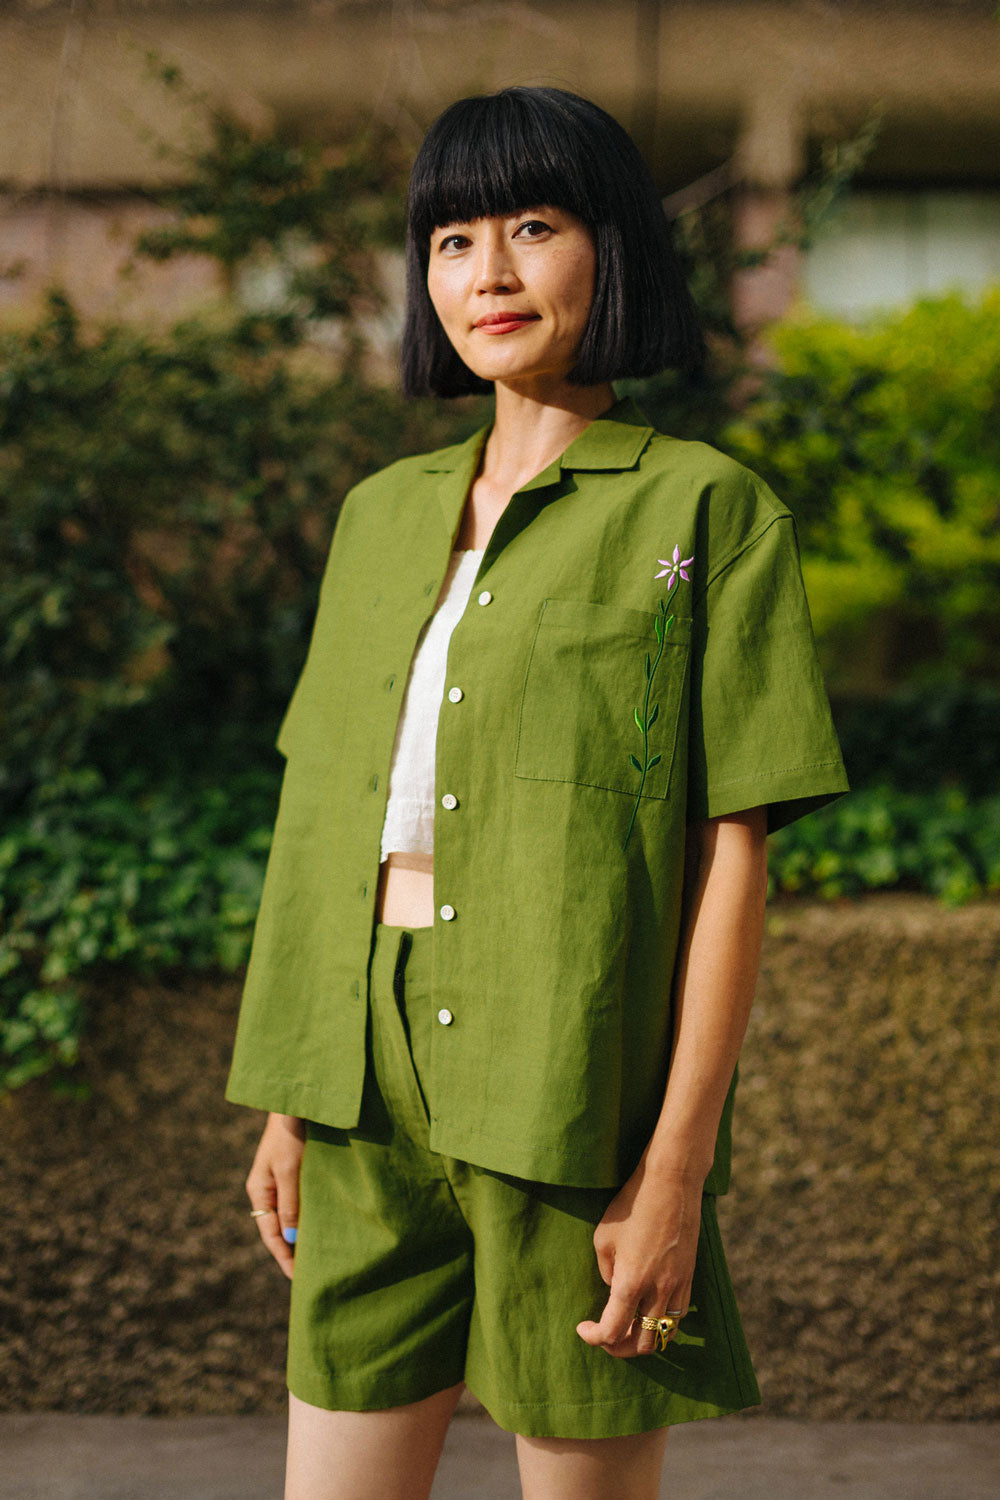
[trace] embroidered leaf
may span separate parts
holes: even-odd
[[[682,1344],[686,1344],[700,1347],[704,1347],[706,1343],[705,1337],[685,1333],[681,1328],[675,1331],[672,1342]]]
[[[658,718],[659,704],[650,705],[652,684],[663,654],[665,637],[674,624],[675,616],[667,613],[667,602],[661,596],[654,619],[654,627],[658,650],[652,661],[649,651],[645,652],[645,669],[646,689],[642,712],[638,708],[634,708],[634,720],[643,737],[644,766],[636,755],[630,753],[630,762],[641,778],[622,845],[622,851],[626,850],[635,824],[647,772],[661,762],[661,752],[649,757],[648,733]],[[681,559],[679,543],[673,547],[673,560],[658,558],[661,570],[654,575],[657,579],[667,577],[665,592],[669,595],[678,582],[678,576],[686,582],[690,581],[686,569],[694,561],[693,557]],[[648,715],[644,723],[642,713]]]

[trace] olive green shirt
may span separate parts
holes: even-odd
[[[435,1026],[428,1087],[431,1148],[490,1169],[545,1182],[600,1187],[624,1182],[652,1134],[667,1086],[686,824],[767,803],[772,831],[848,789],[817,659],[791,514],[757,476],[707,444],[662,436],[624,399],[512,497],[489,539],[468,604],[451,637],[436,743],[432,1003],[452,1018]],[[488,429],[460,445],[398,462],[352,489],[339,514],[307,660],[278,737],[287,764],[227,1087],[228,1100],[349,1129],[358,1123],[365,1069],[368,967],[391,752],[410,661],[441,586]],[[720,1193],[728,1186],[731,1088],[706,1189]]]

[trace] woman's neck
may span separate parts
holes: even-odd
[[[495,420],[485,447],[480,474],[491,490],[509,495],[520,488],[557,458],[593,421],[614,404],[615,396],[610,384],[599,386],[565,386],[544,400],[498,383],[496,387],[496,409]]]

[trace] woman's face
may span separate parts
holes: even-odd
[[[515,214],[449,224],[435,229],[431,237],[427,282],[430,298],[449,340],[465,364],[480,378],[530,390],[561,384],[575,363],[593,298],[596,257],[590,228],[568,210],[542,206]]]

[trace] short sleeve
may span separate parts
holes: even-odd
[[[689,738],[688,816],[693,822],[767,804],[769,833],[841,796],[849,787],[821,673],[802,577],[794,519],[790,512],[776,509],[710,576],[699,598],[693,600],[691,718]]]

